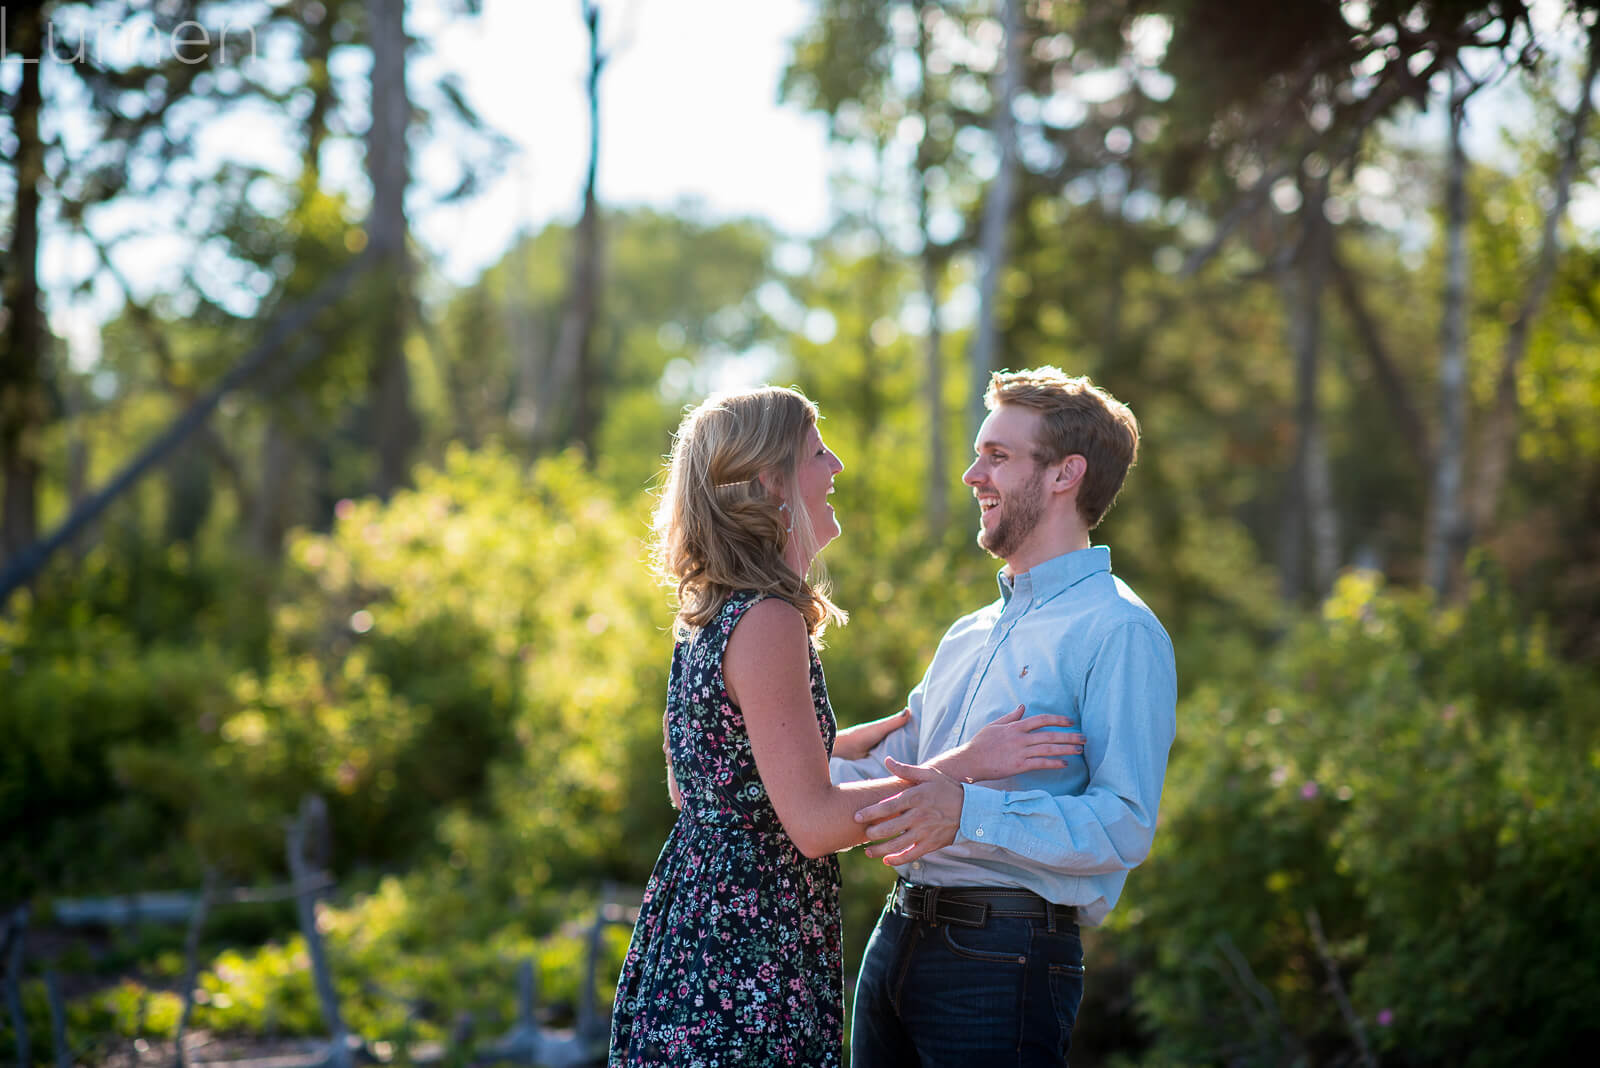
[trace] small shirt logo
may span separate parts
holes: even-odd
[[[1029,671],[1029,666],[1024,665],[1021,670],[1018,677],[1021,678],[1026,677]]]

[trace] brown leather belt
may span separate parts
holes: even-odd
[[[991,917],[1025,918],[1050,921],[1054,927],[1072,926],[1078,922],[1076,907],[1049,902],[1033,892],[1019,888],[958,887],[924,886],[898,879],[891,893],[891,906],[894,911],[908,918],[935,925],[948,924],[969,927],[984,927]]]

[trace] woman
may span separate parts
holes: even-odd
[[[649,881],[618,986],[612,1025],[610,1065],[839,1065],[843,1032],[838,863],[833,854],[865,840],[853,813],[906,785],[893,778],[833,786],[827,767],[837,733],[815,644],[826,624],[846,617],[807,576],[818,552],[841,532],[828,496],[843,465],[821,440],[815,406],[797,391],[772,387],[709,399],[688,415],[677,432],[655,521],[657,563],[677,587],[679,607],[665,721],[669,792],[681,811]],[[1081,736],[1036,729],[1069,725],[1061,716],[1021,720],[1021,708],[937,763],[947,774],[976,781],[1062,764],[1062,756],[1081,752]],[[843,733],[840,755],[861,755],[909,716],[904,713]]]

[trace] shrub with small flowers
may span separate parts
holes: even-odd
[[[1597,1035],[1591,993],[1600,987],[1600,909],[1593,904],[1593,843],[1600,840],[1600,683],[1592,670],[1561,662],[1538,625],[1518,621],[1490,576],[1479,579],[1465,605],[1440,609],[1425,595],[1384,590],[1374,576],[1352,573],[1341,581],[1319,619],[1303,621],[1265,654],[1212,657],[1179,711],[1180,739],[1174,751],[1154,856],[1133,876],[1107,937],[1138,959],[1137,999],[1162,1056],[1201,1064],[1337,1063],[1365,1045],[1390,1065],[1555,1063],[1576,1039]]]

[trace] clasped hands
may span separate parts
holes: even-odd
[[[1019,705],[1014,711],[984,727],[972,740],[927,764],[913,766],[886,756],[884,765],[889,774],[907,783],[898,793],[854,813],[856,822],[863,825],[870,844],[864,850],[868,856],[882,859],[887,866],[903,865],[953,843],[959,829],[965,793],[961,783],[1005,778],[1025,771],[1063,767],[1067,756],[1083,752],[1084,736],[1044,729],[1073,727],[1071,719],[1057,715],[1042,715],[1023,721],[1024,706]]]

